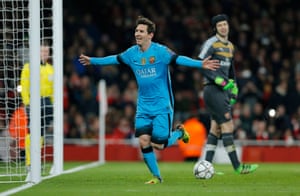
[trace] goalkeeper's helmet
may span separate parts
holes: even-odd
[[[216,24],[221,21],[225,21],[229,22],[228,17],[226,14],[219,14],[217,15],[213,17],[212,16],[211,23],[213,30],[213,32],[216,33]]]

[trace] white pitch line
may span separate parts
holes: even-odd
[[[62,172],[62,174],[56,175],[52,175],[44,177],[42,177],[42,180],[44,180],[52,178],[60,175],[73,173],[76,172],[86,169],[87,169],[102,165],[105,163],[97,162],[93,162],[88,164],[79,166]],[[0,193],[0,196],[8,196],[29,188],[38,184],[32,183],[28,183],[21,186],[8,190],[4,192]]]

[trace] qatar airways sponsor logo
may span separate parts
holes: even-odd
[[[138,69],[136,70],[136,74],[143,78],[151,77],[156,76],[156,68],[154,67],[150,68],[148,68]]]

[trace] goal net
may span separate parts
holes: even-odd
[[[42,176],[54,174],[59,174],[62,170],[62,109],[62,81],[62,47],[61,32],[62,17],[60,12],[62,8],[62,2],[58,0],[41,0],[40,2],[31,0],[0,0],[0,102],[0,183],[19,182],[29,181],[32,182],[38,182]],[[34,25],[35,20],[40,25]],[[39,91],[34,89],[40,89],[40,94]]]

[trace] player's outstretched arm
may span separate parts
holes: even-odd
[[[88,65],[98,65],[102,66],[111,65],[117,65],[121,63],[118,60],[117,55],[112,55],[104,57],[91,57],[81,54],[79,58],[79,62],[85,66]]]
[[[180,55],[176,58],[176,62],[179,66],[180,65],[191,67],[200,68],[202,69],[214,71],[220,67],[219,60],[210,60],[210,57],[207,58],[203,60],[203,61],[190,58],[190,57]]]
[[[80,63],[86,66],[86,65],[90,65],[90,57],[85,55],[81,54],[79,58]]]

